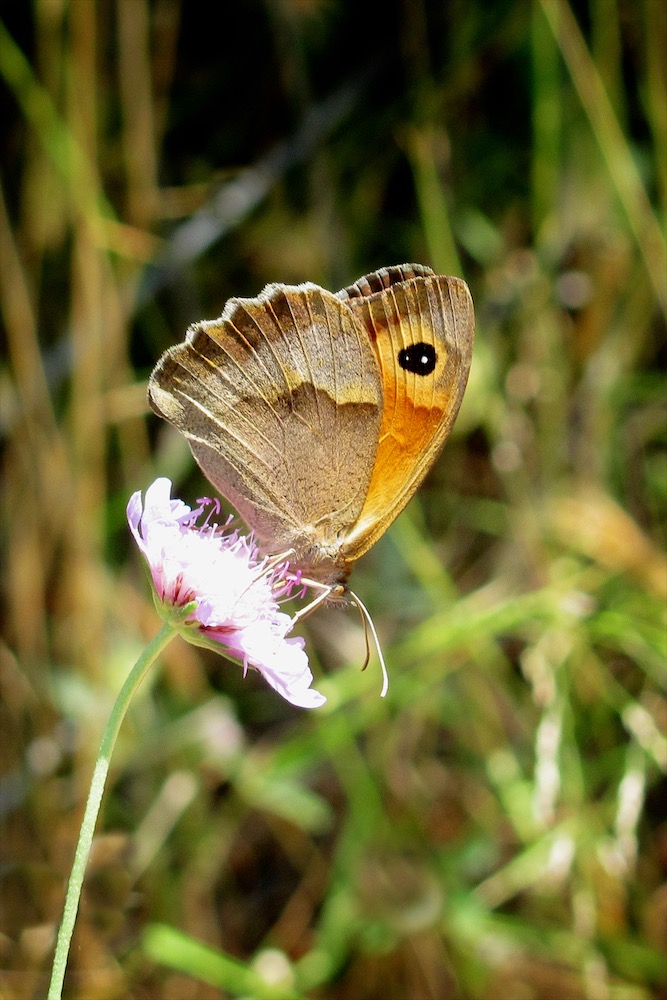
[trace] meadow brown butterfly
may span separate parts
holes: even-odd
[[[292,566],[332,595],[342,594],[354,562],[374,544],[408,502],[439,454],[457,414],[468,378],[474,333],[474,312],[469,290],[461,278],[438,276],[427,266],[408,264],[380,269],[335,294],[308,282],[300,285],[269,284],[256,298],[230,298],[220,319],[197,323],[189,328],[185,342],[164,352],[149,380],[150,406],[184,434],[204,474],[253,530],[260,549],[267,554],[284,553]]]

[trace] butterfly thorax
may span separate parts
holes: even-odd
[[[340,586],[345,587],[354,563],[344,557],[339,542],[328,542],[320,538],[302,539],[292,545],[288,561],[292,570],[300,572],[304,579],[314,581],[319,584],[333,587]]]

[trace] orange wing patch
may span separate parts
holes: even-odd
[[[347,302],[367,331],[375,348],[380,366],[384,393],[383,413],[375,462],[368,491],[360,515],[344,540],[343,548],[346,558],[356,559],[368,549],[409,501],[443,446],[459,408],[467,380],[471,357],[474,326],[472,303],[466,285],[458,279],[422,274],[406,278],[401,268],[395,283],[371,294],[351,296]]]

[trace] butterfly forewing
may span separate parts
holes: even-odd
[[[359,279],[351,285],[336,293],[336,297],[344,301],[351,298],[368,297],[377,292],[382,291],[390,287],[414,278],[434,275],[433,269],[425,265],[415,264],[403,264],[382,268]]]
[[[466,285],[461,279],[438,276],[417,265],[404,265],[399,268],[390,268],[366,277],[345,291],[343,300],[363,324],[376,351],[381,370],[384,389],[384,408],[375,462],[366,499],[358,519],[348,530],[343,548],[347,559],[356,559],[371,546],[409,501],[443,446],[459,408],[467,380],[471,360],[474,326],[472,301]]]

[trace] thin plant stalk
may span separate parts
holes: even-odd
[[[111,757],[118,733],[131,699],[150,668],[176,632],[172,625],[165,622],[160,630],[148,645],[131,670],[119,694],[110,716],[101,744],[92,779],[66,895],[62,920],[58,935],[47,1000],[60,1000],[71,942],[79,904],[84,876],[90,853],[94,831],[109,769]]]

